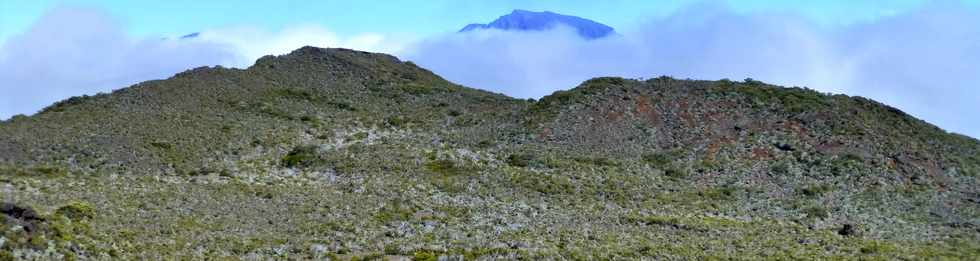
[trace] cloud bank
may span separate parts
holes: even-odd
[[[0,120],[19,114],[32,114],[53,103],[73,96],[92,95],[125,87],[142,81],[167,78],[178,72],[201,66],[219,65],[242,68],[252,65],[257,58],[269,54],[284,54],[306,45],[322,47],[342,47],[381,52],[396,52],[407,40],[395,39],[378,34],[367,33],[345,38],[317,25],[297,25],[275,31],[243,26],[204,30],[195,37],[189,38],[155,36],[140,38],[128,35],[123,27],[106,14],[94,9],[70,7],[59,7],[47,12],[27,31],[0,43],[0,115]]]
[[[524,98],[537,98],[560,89],[568,89],[589,78],[600,76],[647,77],[667,75],[679,78],[712,79],[729,78],[735,80],[749,77],[771,83],[792,86],[804,86],[821,91],[864,96],[895,106],[911,114],[951,131],[980,137],[980,83],[980,11],[953,4],[943,3],[924,7],[916,11],[883,18],[874,22],[836,27],[820,26],[797,15],[772,13],[738,14],[724,5],[706,4],[691,6],[665,18],[650,21],[616,36],[591,41],[580,38],[569,28],[538,32],[488,30],[448,34],[429,38],[407,48],[401,56],[428,68],[454,82]]]
[[[237,55],[224,46],[206,42],[153,39],[136,39],[128,36],[118,24],[107,16],[94,10],[74,8],[57,8],[47,13],[27,31],[5,41],[0,49],[0,98],[0,120],[16,114],[32,114],[46,106],[68,97],[109,91],[127,86],[144,80],[164,78],[181,71],[198,66],[219,64],[234,59]]]

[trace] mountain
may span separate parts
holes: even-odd
[[[550,29],[557,25],[561,24],[575,29],[578,35],[586,39],[596,39],[605,37],[615,33],[613,28],[603,24],[590,20],[574,16],[564,15],[546,11],[542,12],[535,12],[524,10],[514,10],[512,13],[502,16],[488,24],[470,24],[461,29],[459,32],[464,32],[483,29],[493,29],[523,31],[538,31]]]
[[[7,259],[164,259],[273,258],[294,259],[413,258],[431,260],[447,256],[468,259],[681,259],[685,258],[782,259],[973,259],[980,250],[980,185],[980,141],[947,132],[883,104],[867,99],[771,85],[756,81],[597,78],[537,100],[523,100],[453,84],[425,69],[388,55],[347,50],[305,47],[284,55],[263,57],[247,69],[204,67],[185,71],[167,79],[144,82],[106,94],[71,98],[52,105],[35,115],[16,117],[0,124],[0,194],[7,203],[0,205],[0,257]]]

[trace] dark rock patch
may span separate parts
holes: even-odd
[[[857,230],[855,226],[851,224],[844,224],[842,228],[837,231],[838,234],[842,236],[853,236],[857,234]]]
[[[37,226],[43,219],[32,208],[20,206],[9,202],[0,203],[0,215],[2,215],[4,224],[24,226],[24,231],[29,233],[35,231],[36,231]]]

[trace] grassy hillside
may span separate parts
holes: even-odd
[[[806,89],[777,87],[754,81],[596,78],[533,102],[454,85],[426,70],[387,55],[346,50],[305,47],[286,55],[261,57],[250,69],[196,68],[164,80],[145,82],[107,94],[73,98],[53,105],[34,116],[14,118],[0,124],[0,193],[8,204],[0,208],[0,259],[60,258],[181,259],[221,258],[414,258],[431,261],[439,257],[590,259],[684,258],[811,259],[973,259],[980,255],[980,141],[942,130],[888,106],[864,98],[822,94]]]

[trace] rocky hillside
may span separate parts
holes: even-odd
[[[269,258],[495,258],[614,259],[703,257],[788,258],[972,259],[980,255],[980,141],[947,132],[888,106],[866,99],[769,85],[756,81],[597,78],[538,100],[522,100],[456,85],[412,64],[387,55],[346,50],[305,47],[286,55],[261,57],[250,69],[196,68],[163,80],[145,82],[107,94],[72,98],[53,105],[34,116],[19,116],[0,124],[0,192],[4,195],[0,231],[0,259],[61,258]]]

